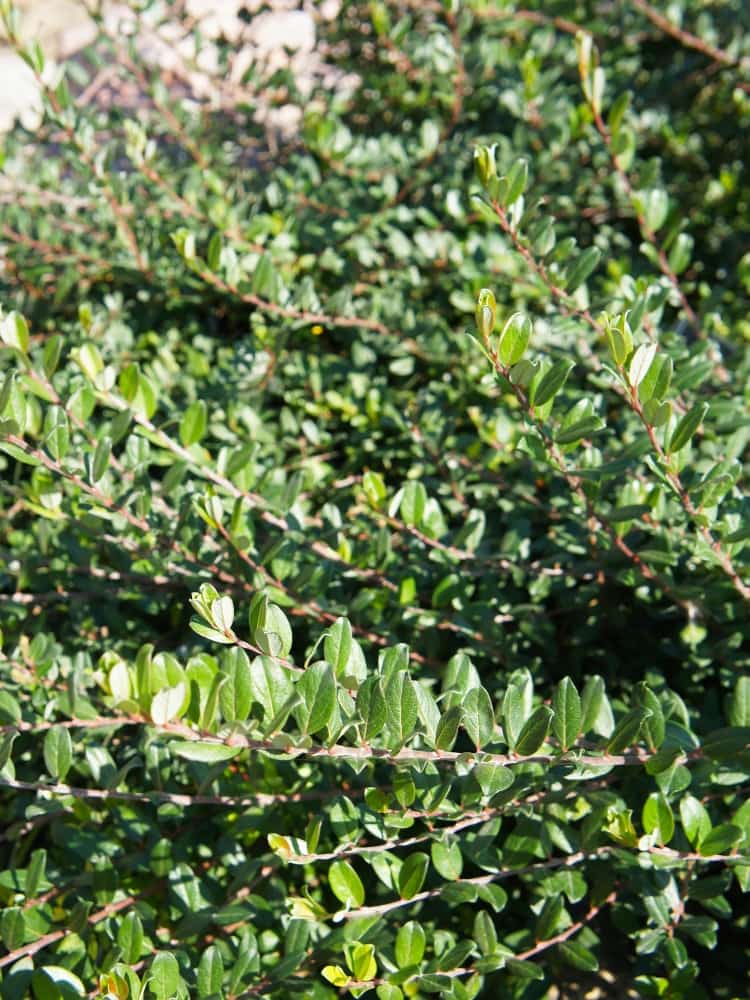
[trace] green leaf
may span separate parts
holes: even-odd
[[[733,693],[729,705],[728,720],[731,727],[750,727],[750,676],[742,676],[737,679]]]
[[[152,698],[149,711],[152,721],[157,725],[162,726],[179,718],[187,708],[186,686],[183,681],[174,686],[162,689]]]
[[[346,960],[354,978],[359,981],[368,982],[375,978],[377,971],[377,963],[374,956],[375,949],[373,944],[355,943],[347,943],[344,948]]]
[[[332,666],[337,678],[353,677],[360,681],[364,680],[367,674],[366,664],[359,643],[353,638],[351,624],[347,618],[342,617],[337,619],[328,631],[324,641],[324,657]]]
[[[325,965],[321,971],[322,976],[335,987],[340,988],[346,987],[351,978],[342,967],[333,965]]]
[[[287,617],[280,607],[271,603],[265,603],[261,624],[256,628],[251,627],[255,643],[267,655],[273,657],[287,657],[291,649],[293,640],[292,630]]]
[[[665,190],[658,188],[654,188],[637,193],[636,201],[644,215],[648,228],[653,232],[658,231],[665,222],[669,207],[669,199]]]
[[[64,967],[53,965],[45,965],[36,970],[31,977],[31,983],[36,1000],[72,1000],[77,997],[82,997],[87,994],[83,984],[77,975]]]
[[[504,207],[512,204],[524,193],[528,178],[528,163],[526,159],[520,158],[514,162],[507,176],[507,186],[505,194],[502,201]]]
[[[206,742],[190,741],[172,741],[169,745],[170,751],[183,759],[199,763],[212,764],[220,763],[236,757],[241,751],[242,747],[233,747],[222,744],[215,744]]]
[[[698,403],[691,408],[681,419],[674,430],[665,449],[669,455],[679,451],[687,445],[705,419],[709,409],[709,403]]]
[[[497,934],[493,920],[485,910],[479,910],[474,918],[473,931],[472,936],[477,943],[483,955],[485,956],[494,954],[498,946]]]
[[[68,419],[64,411],[59,407],[53,407],[49,412],[47,424],[48,429],[45,439],[45,444],[51,456],[58,462],[62,460],[68,452],[70,437]]]
[[[204,998],[221,995],[224,975],[224,964],[220,949],[215,945],[211,945],[202,953],[197,972],[197,990],[199,998]]]
[[[639,346],[632,357],[629,368],[629,381],[632,386],[637,389],[645,378],[654,360],[657,349],[657,344],[650,343]]]
[[[197,617],[193,616],[190,620],[189,625],[192,630],[197,634],[214,642],[229,645],[234,644],[235,639],[221,631],[208,625]]]
[[[651,715],[643,721],[642,732],[650,750],[657,750],[665,740],[666,725],[663,711],[659,699],[649,688],[645,682],[639,682],[636,691],[636,703],[649,711]]]
[[[699,846],[699,851],[702,856],[724,855],[729,853],[739,844],[743,837],[743,832],[741,828],[733,824],[725,823],[716,826],[703,838]]]
[[[367,744],[376,736],[382,732],[386,722],[386,703],[379,677],[373,676],[367,679],[358,690],[356,701],[357,711],[363,723],[363,739]]]
[[[208,266],[211,271],[218,271],[221,261],[222,241],[222,236],[220,232],[214,232],[209,241],[206,253],[206,261]]]
[[[0,340],[7,345],[15,348],[25,354],[28,352],[30,344],[30,336],[28,326],[24,317],[19,313],[14,310],[8,313],[0,322]]]
[[[534,407],[540,407],[553,398],[563,387],[575,364],[574,362],[566,359],[560,359],[544,374],[540,380],[533,383],[530,391],[529,402]]]
[[[439,750],[451,750],[455,741],[462,718],[463,711],[460,705],[453,705],[447,711],[442,714],[437,726],[435,736],[435,747]]]
[[[170,952],[157,952],[151,964],[147,981],[151,992],[160,1000],[172,1000],[178,992],[181,984],[181,978],[178,964],[176,958]]]
[[[596,246],[590,246],[577,257],[566,270],[565,277],[565,289],[570,295],[582,285],[597,267],[602,254]]]
[[[408,526],[418,527],[422,522],[427,501],[427,491],[421,482],[410,480],[404,487],[399,510],[404,521]]]
[[[563,445],[572,444],[584,438],[590,438],[602,431],[606,426],[603,420],[599,417],[593,414],[576,421],[555,434],[555,439],[558,444]]]
[[[713,732],[703,741],[702,748],[703,753],[706,757],[720,761],[725,760],[731,760],[750,748],[750,727],[744,726],[742,727],[729,727],[720,729]]]
[[[224,719],[229,723],[243,722],[248,718],[253,701],[250,662],[244,650],[238,647],[234,647],[223,653],[222,664],[225,680],[221,687],[219,694],[219,702]]]
[[[250,683],[253,700],[258,702],[262,706],[266,719],[270,720],[277,715],[282,706],[293,693],[294,688],[288,671],[281,666],[278,662],[270,657],[265,656],[252,659],[250,666]]]
[[[41,884],[45,877],[47,854],[46,849],[37,849],[32,853],[27,870],[24,888],[24,893],[27,900],[34,898]]]
[[[460,878],[463,868],[463,856],[458,842],[455,838],[451,838],[446,841],[434,841],[431,846],[431,857],[433,866],[442,877],[450,881]]]
[[[54,334],[45,340],[42,356],[42,361],[43,369],[47,379],[51,379],[58,367],[62,352],[63,342],[63,338],[61,334]]]
[[[398,877],[398,885],[399,893],[402,899],[411,899],[422,889],[427,873],[429,865],[429,856],[422,852],[414,852],[407,856],[400,870]]]
[[[482,687],[470,689],[463,701],[462,724],[478,751],[485,745],[492,740],[494,729],[494,716],[492,703],[488,692]]]
[[[526,706],[523,692],[519,685],[511,683],[506,690],[503,700],[502,708],[503,726],[506,738],[510,748],[514,749],[519,735],[526,720]]]
[[[522,358],[526,350],[533,331],[531,319],[524,313],[513,313],[504,325],[499,340],[499,358],[506,367],[511,367],[517,364]]]
[[[581,698],[582,714],[581,733],[585,734],[593,730],[604,736],[610,736],[614,727],[614,721],[610,705],[605,692],[605,684],[601,676],[595,675],[587,679]]]
[[[16,724],[20,722],[22,718],[22,713],[20,705],[14,696],[8,691],[0,688],[0,725]]]
[[[118,929],[117,936],[117,943],[122,955],[122,959],[126,964],[133,965],[140,959],[143,949],[144,935],[142,921],[136,912],[130,912],[123,919]]]
[[[650,710],[642,707],[637,707],[628,712],[617,724],[605,750],[609,754],[618,754],[637,741],[642,726],[645,720],[650,717]]]
[[[536,940],[541,941],[550,939],[559,929],[559,925],[565,911],[563,895],[558,894],[547,897],[537,918],[534,933]]]
[[[93,458],[91,468],[91,480],[92,484],[98,483],[104,476],[108,468],[110,460],[112,448],[112,439],[105,435],[98,439]]]
[[[668,844],[674,833],[675,825],[672,810],[664,795],[658,791],[649,795],[644,804],[642,814],[642,823],[646,833],[654,835],[658,844],[664,846]]]
[[[537,964],[527,960],[520,960],[512,958],[508,958],[505,963],[505,968],[509,974],[523,981],[540,981],[544,979],[544,970]]]
[[[470,772],[479,785],[485,797],[490,798],[506,790],[513,784],[514,780],[512,769],[490,761],[477,763]]]
[[[281,289],[281,279],[268,254],[263,254],[260,258],[254,271],[251,285],[253,293],[271,302],[277,303]]]
[[[186,409],[181,420],[179,430],[180,441],[185,448],[202,440],[207,430],[207,408],[204,400],[195,400]]]
[[[700,801],[692,795],[686,795],[681,798],[679,806],[681,822],[688,840],[693,847],[698,847],[702,841],[711,830],[711,822],[708,812]]]
[[[567,751],[576,741],[581,730],[582,714],[581,700],[574,683],[569,677],[565,677],[558,684],[553,697],[553,703],[554,717],[552,721],[552,729],[563,750]]]
[[[537,753],[546,740],[553,716],[552,710],[547,706],[541,705],[529,717],[524,724],[514,748],[516,754],[523,756],[531,756]]]
[[[406,742],[413,732],[418,716],[418,705],[413,682],[406,671],[398,671],[391,679],[385,691],[386,711],[386,722],[388,730],[394,741],[395,747],[400,748]]]
[[[644,404],[652,400],[659,401],[664,399],[670,387],[673,370],[673,362],[669,355],[661,353],[656,355],[639,385],[639,397]]]
[[[679,927],[680,932],[688,935],[699,944],[708,949],[713,949],[717,946],[719,924],[714,920],[708,917],[702,916],[686,915],[681,921]]]
[[[47,731],[44,741],[44,758],[46,767],[51,776],[59,782],[64,782],[72,762],[72,744],[68,729],[61,726],[55,726]]]
[[[331,665],[324,661],[318,661],[307,668],[294,689],[302,697],[302,703],[295,712],[303,733],[313,734],[327,727],[334,716],[336,705],[336,683]]]
[[[363,905],[365,898],[364,887],[357,873],[349,862],[342,860],[332,863],[328,872],[329,883],[331,890],[338,900],[348,908],[357,908]]]
[[[694,240],[692,236],[686,233],[679,233],[675,239],[670,249],[668,259],[668,263],[674,274],[679,276],[686,270],[691,261],[694,244]]]
[[[422,961],[426,945],[426,935],[421,925],[416,921],[412,920],[401,926],[396,934],[395,945],[395,955],[397,964],[400,969],[416,966]]]
[[[6,949],[10,952],[15,951],[24,943],[27,932],[27,927],[23,909],[18,906],[8,906],[1,911],[0,918],[0,938]]]
[[[404,995],[401,989],[396,985],[389,983],[382,983],[377,986],[376,992],[377,1000],[403,1000]]]
[[[594,972],[598,971],[599,963],[594,953],[578,941],[574,939],[562,942],[557,947],[560,955],[566,963],[574,968],[587,972]]]

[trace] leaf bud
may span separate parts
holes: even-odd
[[[496,319],[496,302],[495,297],[492,291],[488,289],[482,289],[478,294],[475,316],[478,333],[486,342],[494,330]]]

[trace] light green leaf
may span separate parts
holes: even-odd
[[[181,984],[181,978],[178,964],[176,958],[169,952],[157,952],[151,964],[147,981],[151,992],[156,996],[157,1000],[174,1000]]]
[[[434,841],[431,846],[431,857],[433,866],[442,877],[448,880],[455,880],[460,878],[463,868],[463,858],[458,841],[452,837],[444,841]]]
[[[138,914],[133,911],[125,916],[119,926],[117,934],[117,944],[121,951],[122,961],[133,966],[140,958],[143,950],[144,936],[142,923]]]
[[[522,359],[532,334],[532,323],[528,316],[522,313],[514,313],[505,323],[499,339],[499,353],[502,363],[509,368],[515,365]]]
[[[494,733],[494,716],[492,703],[488,692],[482,687],[470,689],[464,700],[462,715],[462,724],[473,743],[478,750],[491,741]]]
[[[402,969],[418,965],[424,956],[426,944],[426,934],[419,922],[412,920],[401,926],[397,933],[395,943],[395,955],[398,968]]]
[[[398,671],[391,679],[385,691],[386,711],[386,724],[396,748],[400,748],[413,733],[418,716],[418,708],[417,699],[414,689],[414,684],[406,671]]]
[[[294,689],[289,673],[274,659],[265,656],[254,658],[250,665],[250,677],[252,698],[262,706],[267,720],[271,719],[276,716],[282,706],[292,694]]]
[[[187,408],[181,420],[179,430],[180,441],[185,448],[202,440],[207,430],[207,408],[204,400],[195,400]]]
[[[750,727],[750,676],[742,676],[737,679],[729,706],[728,720],[731,727]]]
[[[642,821],[644,829],[648,834],[653,834],[660,845],[664,846],[668,844],[674,833],[675,825],[672,810],[664,795],[658,791],[649,795],[644,804],[642,814]]]
[[[230,760],[241,752],[242,747],[233,747],[221,744],[193,741],[174,741],[169,744],[171,752],[184,759],[195,762],[209,764],[214,764]]]
[[[204,998],[221,995],[224,975],[224,964],[220,949],[215,945],[211,945],[203,952],[198,966],[197,977],[197,990],[199,998]]]
[[[356,908],[363,905],[365,898],[364,887],[357,873],[349,862],[341,860],[331,863],[328,875],[331,890],[338,900],[348,908]]]

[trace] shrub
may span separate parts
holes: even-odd
[[[739,997],[748,970],[747,899],[750,876],[748,605],[748,327],[747,132],[750,105],[748,16],[739,2],[661,14],[642,0],[618,9],[570,1],[521,9],[484,3],[344,2],[336,19],[318,23],[318,51],[354,86],[343,92],[321,71],[303,95],[292,71],[253,64],[237,81],[235,47],[184,22],[195,49],[167,74],[142,59],[165,5],[141,3],[127,39],[96,11],[97,40],[60,80],[23,41],[4,0],[6,31],[41,82],[45,117],[34,134],[18,127],[5,139],[1,347],[2,581],[2,996],[222,996],[532,997],[630,988],[642,996]],[[304,109],[299,136],[283,142],[253,115],[274,100]]]

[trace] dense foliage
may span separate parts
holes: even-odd
[[[142,1],[129,38],[100,18],[98,41],[59,78],[19,36],[8,0],[0,2],[9,35],[40,79],[45,117],[33,134],[18,126],[3,146],[0,386],[0,724],[0,992],[4,998],[109,997],[439,997],[581,995],[596,984],[605,995],[732,998],[747,995],[750,868],[750,756],[748,416],[750,252],[750,15],[742,0],[671,4],[666,15],[641,0],[514,3],[345,0],[337,17],[317,24],[319,51],[348,89],[320,73],[304,95],[293,72],[254,64],[238,75],[235,46],[184,22],[195,48],[164,73],[140,57],[178,5]],[[299,136],[286,142],[253,116],[269,100],[303,108]]]

